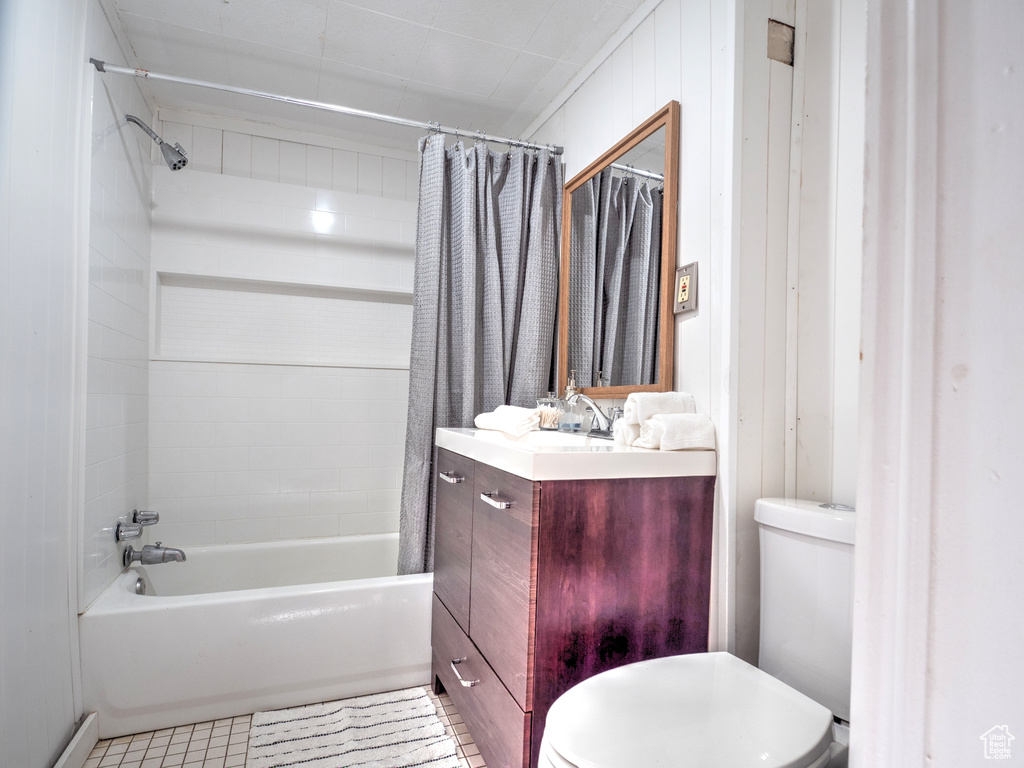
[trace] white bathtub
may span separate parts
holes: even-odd
[[[97,711],[101,739],[259,711],[426,684],[430,681],[430,614],[431,574],[396,577],[397,533],[268,543],[185,548],[188,561],[133,568],[123,573],[79,618],[85,712]],[[134,587],[140,574],[147,583],[147,595],[137,595]]]

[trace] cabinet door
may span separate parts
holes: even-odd
[[[473,515],[474,460],[439,448],[435,465],[436,506],[435,535],[434,591],[464,631],[469,632],[470,580]]]
[[[452,699],[468,727],[489,768],[521,768],[528,766],[530,757],[532,721],[530,713],[523,712],[473,644],[461,631],[435,595],[432,614],[432,658],[433,670]]]
[[[476,464],[473,535],[473,562],[471,582],[470,637],[524,711],[531,710],[532,669],[533,607],[535,602],[536,522],[540,485],[483,464]]]

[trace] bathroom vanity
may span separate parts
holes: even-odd
[[[533,432],[515,441],[499,433],[468,429],[441,429],[437,431],[435,562],[432,619],[432,668],[434,688],[448,691],[477,743],[488,768],[535,767],[547,711],[559,694],[598,672],[642,659],[707,650],[713,509],[716,455],[714,451],[660,452],[615,445],[609,441],[559,433]]]

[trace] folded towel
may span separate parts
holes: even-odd
[[[612,427],[614,442],[618,444],[628,445],[633,445],[640,435],[640,425],[626,423],[621,417],[615,421]]]
[[[696,413],[693,395],[685,392],[665,392],[663,393],[633,393],[628,396],[625,404],[623,417],[628,424],[642,425],[655,414],[676,413]]]
[[[477,415],[474,421],[477,428],[500,431],[515,437],[519,437],[537,428],[539,424],[539,417],[537,409],[533,409],[506,405],[500,405],[492,412]]]
[[[709,418],[702,414],[675,413],[655,415],[640,426],[640,438],[634,442],[634,446],[661,450],[716,449],[714,426]]]

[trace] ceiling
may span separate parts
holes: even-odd
[[[514,137],[519,136],[645,0],[201,0],[100,0],[132,67],[342,105],[370,111]],[[150,80],[140,81],[158,107],[253,120],[285,127],[406,148],[423,131],[215,90]]]

